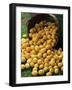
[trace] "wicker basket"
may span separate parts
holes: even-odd
[[[59,23],[55,15],[51,14],[37,14],[31,18],[28,22],[28,30],[30,30],[30,28],[34,27],[35,24],[40,22],[41,21],[46,20],[44,21],[51,22],[57,23],[56,24],[59,28]]]

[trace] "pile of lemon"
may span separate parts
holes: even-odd
[[[49,76],[57,74],[62,71],[63,71],[63,52],[61,48],[57,49],[55,49],[56,43],[57,45],[58,37],[58,28],[56,24],[51,22],[41,21],[41,22],[37,24],[36,23],[34,27],[29,30],[29,37],[27,38],[22,38],[21,41],[21,68],[22,70],[32,68],[32,75],[35,76],[42,76],[44,75]]]

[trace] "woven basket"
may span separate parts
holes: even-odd
[[[41,21],[46,20],[44,21],[51,22],[57,23],[56,24],[59,28],[59,23],[56,16],[52,14],[38,14],[34,16],[28,21],[28,30],[30,30],[30,28],[34,27],[35,24],[40,22]]]

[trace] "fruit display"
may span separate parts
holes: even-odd
[[[61,47],[60,46],[57,50],[55,47],[57,45],[59,32],[56,23],[52,22],[48,22],[44,20],[43,21],[39,21],[41,22],[35,24],[34,27],[33,27],[29,30],[28,37],[24,38],[21,39],[21,70],[26,70],[30,68],[31,70],[31,75],[34,76],[50,76],[57,75],[61,72],[63,72],[63,51]]]

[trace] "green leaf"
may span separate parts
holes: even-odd
[[[30,68],[28,69],[22,70],[21,72],[21,76],[24,77],[31,77],[32,75],[31,71],[32,73],[32,69]]]
[[[24,34],[27,38],[28,31],[27,30],[27,25],[22,24],[21,27],[21,36],[22,38]]]

